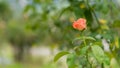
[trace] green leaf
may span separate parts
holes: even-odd
[[[120,20],[115,20],[113,24],[111,25],[114,27],[120,27]]]
[[[90,46],[87,46],[83,47],[80,51],[80,55],[85,55],[86,54],[88,49],[89,49]]]
[[[92,51],[95,57],[98,61],[98,62],[103,63],[104,59],[104,55],[105,55],[101,47],[99,46],[92,46],[91,49],[92,47]]]
[[[55,62],[61,58],[61,57],[65,55],[70,54],[69,52],[63,51],[61,52],[59,52],[54,58],[54,62]]]
[[[115,58],[112,58],[110,64],[111,68],[120,68],[120,66]]]
[[[28,12],[28,10],[32,7],[29,5],[27,5],[24,10],[24,12]]]
[[[93,40],[94,41],[96,40],[92,37],[83,37],[88,40]]]
[[[91,47],[92,49],[92,51],[95,57],[99,63],[104,63],[109,65],[110,63],[109,64],[110,60],[109,59],[105,54],[103,50],[100,46],[96,45]]]
[[[35,12],[35,7],[31,5],[26,5],[24,9],[24,13],[29,12],[27,11],[32,10],[32,12]]]
[[[79,37],[74,39],[72,42],[73,44],[75,40],[76,41],[79,40],[85,40],[83,39],[88,40],[94,41],[97,40],[92,37],[86,37],[82,36],[84,37]]]
[[[69,54],[67,58],[67,62],[68,68],[76,68],[77,66],[77,64],[75,64],[76,56],[73,52],[72,54]]]

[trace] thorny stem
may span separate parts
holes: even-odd
[[[86,58],[90,66],[90,68],[92,68],[92,64],[89,62],[88,51],[86,54]],[[83,37],[83,41],[85,46],[87,46],[85,37]]]
[[[90,68],[92,68],[92,66],[90,62],[89,62],[88,51],[86,54],[86,58],[90,66]],[[84,37],[84,44],[86,47],[86,42]]]

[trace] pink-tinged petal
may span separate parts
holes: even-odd
[[[82,18],[81,18],[76,21],[74,21],[73,26],[73,28],[80,30],[86,29],[86,19]]]

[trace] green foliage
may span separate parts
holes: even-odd
[[[114,68],[119,68],[120,67],[116,59],[114,58],[112,58],[111,61],[111,67]]]
[[[80,55],[85,55],[88,51],[90,47],[91,46],[86,46],[82,48],[81,48],[79,52]]]
[[[4,1],[0,1],[0,21],[2,19],[6,21],[12,16],[12,11],[9,5],[7,5],[9,4]]]
[[[92,51],[95,57],[98,61],[98,62],[102,64],[103,63],[110,65],[108,64],[110,64],[110,60],[109,59],[105,54],[101,47],[97,45],[95,45],[91,47],[92,49]]]
[[[94,41],[96,40],[92,37],[87,37],[81,36],[83,37],[78,37],[73,40],[73,42],[77,40],[87,40]]]
[[[112,26],[116,28],[117,26],[119,29],[120,25],[120,20],[115,20]]]
[[[61,51],[63,52],[59,52],[54,58],[54,62],[56,62],[58,60],[60,60],[58,59],[65,55],[70,54],[69,52]]]
[[[77,66],[77,64],[75,64],[76,55],[74,54],[69,54],[67,58],[67,62],[68,68],[76,68]]]
[[[113,68],[118,65],[120,64],[120,62],[113,61],[113,59],[111,59],[111,56],[120,61],[119,54],[120,46],[119,48],[120,37],[119,39],[120,34],[119,27],[120,29],[120,24],[119,15],[120,17],[119,9],[119,5],[117,4],[117,0],[62,0],[64,1],[58,0],[31,0],[31,2],[27,1],[28,2],[25,7],[22,7],[25,9],[21,9],[23,13],[17,13],[20,14],[20,18],[16,19],[17,18],[10,19],[13,17],[9,17],[9,13],[11,16],[11,10],[8,3],[3,2],[5,1],[0,1],[0,27],[1,33],[0,35],[3,36],[1,34],[5,34],[5,38],[11,43],[22,45],[24,45],[29,44],[30,46],[34,43],[40,43],[45,41],[48,45],[55,44],[57,44],[59,49],[73,50],[73,53],[70,54],[67,59],[67,63],[69,68],[74,68],[76,67],[81,68],[85,67],[89,68],[92,67],[94,68],[103,66],[108,65],[109,67],[110,61]],[[87,21],[87,29],[88,30],[83,33],[72,28],[72,23],[76,20],[81,17],[86,19]],[[103,39],[107,40],[109,42],[107,42],[110,46],[110,57],[107,53],[106,54],[102,48],[104,48],[103,43],[102,44]],[[61,57],[67,54],[69,54],[69,52],[60,52],[55,56],[54,60],[55,62]],[[5,25],[1,24],[1,20],[5,22]],[[97,37],[99,35],[102,37]],[[6,19],[8,20],[10,21],[6,21]],[[2,31],[4,32],[6,33],[2,33]],[[97,64],[93,64],[93,62],[95,63]],[[6,26],[3,28],[1,27]],[[118,37],[117,39],[115,38]],[[90,60],[92,59],[93,61]]]

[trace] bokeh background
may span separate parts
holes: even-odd
[[[67,68],[66,61],[66,56],[61,58],[58,62],[54,63],[53,59],[56,53],[60,51],[69,51],[75,47],[73,46],[79,45],[79,43],[78,42],[73,44],[72,41],[75,38],[80,36],[81,32],[77,30],[73,29],[72,24],[74,21],[80,18],[86,18],[87,20],[87,30],[85,35],[91,36],[97,39],[98,42],[96,44],[102,45],[102,39],[104,38],[110,46],[110,47],[114,54],[118,64],[120,64],[120,35],[120,0],[0,0],[0,68]]]

